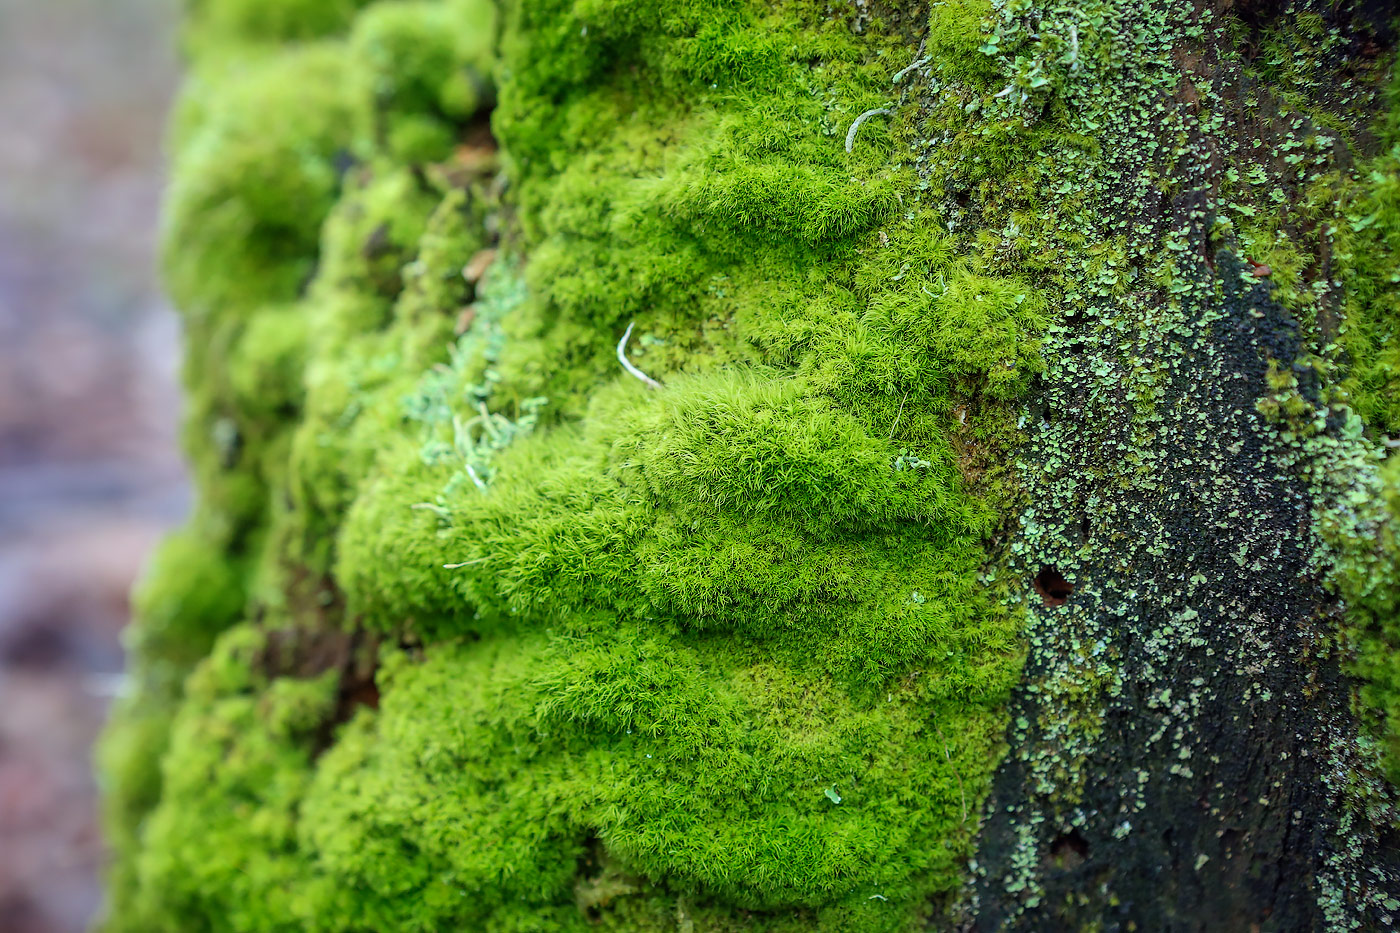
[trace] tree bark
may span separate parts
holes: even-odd
[[[195,76],[175,122],[165,273],[189,328],[190,451],[201,491],[197,518],[164,548],[137,600],[131,695],[115,715],[103,751],[114,858],[110,930],[996,930],[1383,930],[1399,919],[1400,633],[1400,474],[1385,457],[1400,426],[1400,119],[1395,108],[1393,12],[1386,4],[1170,0],[719,3],[535,0],[291,4],[274,17],[255,0],[212,0],[190,7],[186,35]]]

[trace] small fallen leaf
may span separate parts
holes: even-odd
[[[457,319],[454,329],[454,333],[458,336],[463,335],[471,326],[476,315],[476,310],[474,305],[468,305],[461,310]]]
[[[476,253],[463,268],[462,275],[467,282],[474,285],[480,280],[497,256],[497,250],[493,248],[487,248]]]

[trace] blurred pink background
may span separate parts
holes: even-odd
[[[97,820],[91,746],[121,679],[120,631],[127,617],[127,593],[153,543],[185,513],[188,495],[176,442],[178,322],[163,303],[154,272],[154,243],[162,176],[161,137],[176,74],[173,40],[177,0],[0,0],[0,929],[6,933],[49,933],[85,930],[100,907],[103,849]]]

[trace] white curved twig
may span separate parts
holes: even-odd
[[[896,73],[892,79],[892,84],[897,84],[908,73],[930,62],[932,57],[925,56],[917,59],[905,68]]]
[[[865,112],[856,117],[849,129],[846,138],[845,148],[848,153],[852,152],[855,139],[859,128],[864,121],[873,116],[887,114],[891,112],[888,108],[877,108]]]
[[[636,322],[631,322],[627,327],[622,338],[617,347],[617,358],[626,371],[653,389],[662,389],[662,384],[644,373],[628,360],[625,353],[625,349]]]

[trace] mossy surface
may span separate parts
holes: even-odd
[[[137,601],[131,694],[117,711],[102,750],[115,859],[108,930],[911,930],[947,923],[1009,735],[973,881],[989,926],[1153,916],[1206,903],[1182,871],[1156,900],[1113,887],[1100,868],[1143,879],[1225,844],[1212,817],[1159,830],[1220,788],[1253,779],[1226,751],[1282,747],[1306,817],[1250,800],[1238,813],[1260,840],[1311,839],[1211,903],[1239,920],[1284,890],[1291,919],[1379,917],[1394,891],[1372,843],[1394,810],[1335,663],[1355,669],[1381,751],[1399,735],[1393,474],[1382,442],[1396,430],[1396,119],[1379,92],[1390,64],[1336,13],[1233,20],[1182,2],[829,4],[815,0],[380,0],[374,3],[202,0],[187,5],[190,76],[173,124],[165,272],[187,323],[188,445],[200,491],[196,516],[161,552]],[[1024,601],[1041,566],[1065,572],[1079,599],[1063,612]],[[1279,734],[1233,731],[1244,708]],[[1284,708],[1307,673],[1313,704]],[[1290,578],[1251,582],[1270,560]]]
[[[188,11],[192,71],[171,132],[175,166],[166,213],[166,274],[188,329],[189,440],[201,497],[196,516],[152,568],[132,634],[135,691],[117,712],[103,748],[116,844],[109,930],[908,930],[928,922],[962,880],[1021,661],[1018,614],[982,576],[1017,491],[1002,452],[1018,440],[1014,405],[1039,370],[1045,300],[1017,275],[991,273],[966,237],[935,224],[917,199],[921,177],[902,155],[916,108],[903,85],[926,22],[899,8],[847,17],[818,2],[398,2],[282,5],[206,0]],[[977,73],[980,9],[966,8],[935,50]],[[861,125],[848,153],[845,135],[858,114],[885,109]],[[649,388],[620,365],[618,352],[661,387]]]

